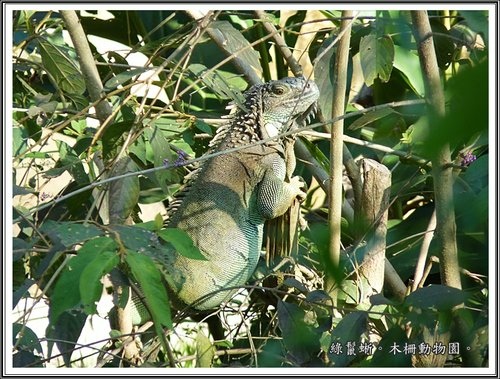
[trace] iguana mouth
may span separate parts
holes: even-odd
[[[317,102],[314,102],[314,103],[310,105],[308,109],[302,114],[301,118],[303,118],[307,124],[308,123],[316,116],[316,114],[318,109],[318,105]]]
[[[318,109],[318,104],[316,100],[315,102],[310,105],[306,110],[297,117],[295,119],[286,130],[287,131],[293,130],[299,128],[304,125],[310,123],[311,120],[316,116]]]

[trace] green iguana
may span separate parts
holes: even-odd
[[[284,138],[277,138],[266,143],[215,156],[206,160],[173,206],[175,210],[168,222],[168,227],[180,228],[188,234],[207,260],[196,260],[185,257],[174,251],[169,254],[152,257],[165,275],[174,307],[179,308],[189,305],[200,311],[211,309],[230,299],[235,292],[234,287],[244,285],[252,274],[257,264],[262,246],[264,221],[283,215],[295,199],[304,197],[303,183],[299,177],[292,177],[286,182],[287,161],[295,157],[285,156]],[[277,135],[290,129],[298,118],[303,118],[313,111],[320,92],[315,83],[300,77],[282,79],[251,87],[245,94],[244,109],[239,109],[227,124],[219,129],[211,144],[211,152],[219,152],[251,144]]]

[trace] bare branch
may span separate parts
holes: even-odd
[[[329,201],[330,259],[334,267],[338,267],[340,259],[341,233],[341,214],[343,198],[342,193],[343,171],[343,128],[344,124],[343,120],[338,120],[332,124],[331,132],[330,151],[330,192]],[[350,40],[350,33],[353,15],[353,11],[346,10],[342,12],[341,30],[344,34],[340,40],[338,45],[334,69],[334,76],[333,91],[335,95],[332,100],[332,118],[340,116],[345,113],[345,96],[347,85],[347,69],[349,56]],[[330,284],[327,288],[328,292],[334,286],[334,282],[330,282]]]
[[[78,56],[80,65],[91,100],[93,102],[103,99],[96,104],[96,114],[102,125],[109,116],[110,116],[112,111],[110,106],[104,99],[104,95],[103,86],[97,70],[95,62],[87,40],[86,35],[82,27],[79,19],[75,11],[71,10],[61,11],[60,12],[71,38]]]
[[[451,162],[450,146],[446,143],[440,148],[432,159],[436,216],[436,235],[439,248],[441,265],[440,266],[442,283],[446,285],[461,289],[456,240],[456,230],[453,193],[453,169],[447,165]],[[417,40],[419,56],[423,73],[426,92],[432,119],[437,120],[445,115],[445,100],[437,62],[429,19],[426,11],[412,11],[412,18],[415,30],[415,36]]]

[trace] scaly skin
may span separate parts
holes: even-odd
[[[304,197],[303,184],[298,177],[292,177],[289,183],[285,181],[286,166],[282,139],[275,139],[270,142],[210,158],[203,165],[193,181],[182,196],[182,201],[170,219],[168,226],[182,229],[188,233],[207,261],[186,258],[173,250],[171,254],[153,257],[166,276],[174,306],[178,308],[189,305],[198,310],[209,310],[230,299],[235,290],[221,290],[230,287],[236,287],[245,284],[252,274],[258,261],[262,243],[264,222],[283,214],[297,197]],[[245,111],[240,110],[226,127],[222,128],[215,138],[217,142],[211,151],[220,151],[249,144],[269,137],[273,137],[289,129],[296,118],[310,110],[319,96],[318,88],[313,82],[300,78],[287,78],[252,87],[245,94]]]

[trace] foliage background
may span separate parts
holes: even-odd
[[[66,33],[66,27],[58,12],[15,11],[13,27],[13,175],[14,181],[13,298],[17,311],[14,325],[14,365],[42,367],[53,365],[126,365],[117,347],[115,360],[96,359],[103,341],[88,341],[97,348],[86,357],[77,353],[84,346],[76,344],[90,315],[95,319],[103,287],[100,278],[116,267],[155,293],[160,276],[155,267],[138,252],[146,248],[158,248],[165,206],[179,188],[189,169],[185,161],[203,155],[230,101],[237,102],[253,76],[266,80],[292,75],[277,43],[253,11],[220,11],[206,24],[194,22],[191,13],[178,11],[117,11],[79,12],[113,116],[106,121],[97,120],[79,60]],[[353,158],[370,157],[388,166],[392,174],[386,256],[403,282],[411,288],[418,261],[430,268],[421,286],[403,300],[386,291],[368,303],[360,301],[357,282],[346,286],[333,309],[322,286],[329,239],[326,196],[307,162],[299,162],[297,171],[309,185],[308,197],[301,208],[310,228],[301,233],[293,265],[277,280],[282,286],[264,293],[252,287],[219,313],[231,331],[222,341],[208,339],[204,325],[170,313],[160,294],[154,302],[156,332],[161,325],[186,331],[168,352],[149,341],[144,357],[148,365],[284,367],[291,366],[412,366],[412,354],[387,354],[397,340],[400,349],[425,342],[425,330],[436,326],[452,330],[450,341],[463,342],[461,354],[447,355],[446,366],[488,365],[488,154],[488,17],[485,11],[429,11],[448,114],[436,126],[417,101],[399,109],[387,107],[345,119],[345,134],[352,139],[348,147]],[[352,23],[347,114],[391,102],[422,99],[425,91],[409,11],[376,11],[363,13]],[[321,90],[320,106],[326,119],[331,115],[332,72],[341,13],[337,11],[268,11],[268,21],[276,27],[307,75],[313,75]],[[428,162],[442,143],[449,143],[456,168],[453,187],[456,233],[462,290],[442,286],[435,243],[425,248],[424,236],[433,231],[434,187]],[[305,133],[300,137],[316,166],[328,173],[329,135]],[[353,252],[360,243],[349,208],[350,187],[346,183],[341,246]],[[42,334],[29,327],[34,304],[49,302],[48,327]],[[263,263],[250,285],[269,286],[261,280],[271,272]],[[468,331],[453,329],[453,307],[463,303],[458,316]],[[335,346],[356,342],[356,355],[339,354]],[[373,342],[384,349],[373,354],[358,349]],[[328,123],[315,119],[315,131],[328,132]],[[244,62],[243,66],[230,62],[226,54],[234,54]],[[472,346],[476,359],[465,357],[465,345]],[[183,244],[183,236],[163,237],[171,242]],[[223,48],[214,41],[218,34],[225,42]],[[97,185],[100,180],[115,177],[119,179]],[[56,348],[62,352],[62,360],[56,361]],[[169,169],[145,171],[158,166]]]

